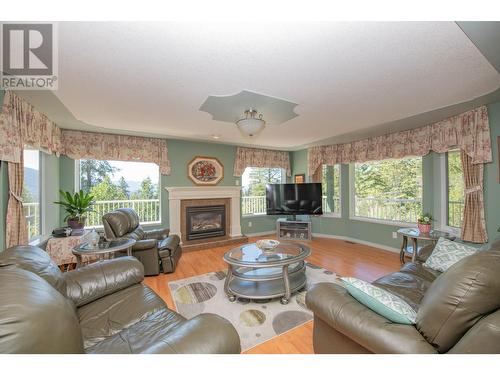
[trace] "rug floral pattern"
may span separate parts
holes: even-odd
[[[261,301],[255,301],[239,298],[234,302],[229,301],[224,292],[225,270],[174,281],[168,283],[177,311],[186,318],[191,318],[202,313],[213,313],[224,317],[234,325],[240,337],[243,352],[272,338],[304,324],[312,320],[313,314],[305,305],[305,292],[318,282],[328,282],[341,283],[334,273],[307,262],[306,272],[307,284],[304,290],[294,293],[288,305],[282,305],[279,298]]]

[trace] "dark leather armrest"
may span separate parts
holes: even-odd
[[[168,237],[170,231],[169,228],[164,228],[160,229],[152,230],[145,231],[145,239],[152,239],[161,240],[167,237]]]
[[[171,235],[158,243],[158,247],[160,250],[165,249],[172,250],[170,251],[175,251],[179,245],[180,241],[180,240],[179,236],[175,235]]]
[[[420,251],[417,256],[417,261],[421,263],[424,263],[431,254],[434,249],[435,245],[436,244],[430,244],[421,248]]]
[[[142,282],[144,278],[144,267],[135,257],[121,257],[105,261],[94,263],[78,269],[64,273],[63,276],[66,282],[66,296],[72,300],[76,306],[81,306],[105,296],[126,288],[132,285],[137,284]]]
[[[157,246],[158,242],[158,240],[154,239],[146,239],[137,241],[136,242],[132,247],[132,250],[144,250],[154,248]]]
[[[230,322],[218,315],[205,313],[197,316],[180,324],[177,328],[150,347],[146,353],[155,354],[164,354],[168,353],[185,354],[239,354],[241,350],[240,341],[238,334]]]
[[[313,311],[315,315],[333,328],[372,352],[390,354],[403,353],[410,354],[437,353],[435,349],[429,344],[413,325],[396,324],[386,319],[360,303],[350,295],[344,287],[333,283],[317,283],[306,295],[306,305]]]

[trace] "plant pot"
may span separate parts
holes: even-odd
[[[68,226],[72,228],[73,229],[83,229],[85,226],[86,217],[82,217],[81,219],[77,218],[72,218],[68,219]]]
[[[418,227],[419,231],[422,233],[429,233],[431,230],[431,224],[420,224],[419,222]]]

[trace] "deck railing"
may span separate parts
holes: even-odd
[[[242,196],[242,215],[261,214],[266,214],[266,196]],[[333,197],[333,203],[334,207],[330,207],[328,197],[323,195],[322,199],[323,211],[326,212],[333,212],[333,208],[335,208],[335,212],[339,212],[340,204],[340,197]]]
[[[456,227],[459,228],[461,227],[464,207],[464,202],[462,201],[449,201],[448,204],[448,225],[452,227]]]
[[[87,214],[86,227],[102,226],[102,216],[106,213],[119,208],[133,208],[137,213],[141,223],[154,222],[158,222],[161,220],[160,215],[160,203],[159,199],[143,199],[139,200],[110,200],[96,201],[92,207],[94,211]]]
[[[23,208],[28,227],[28,238],[30,239],[37,236],[41,233],[40,222],[40,206],[39,202],[30,202],[28,203],[23,203]]]
[[[417,199],[385,199],[368,197],[368,198],[355,197],[355,216],[378,219],[383,220],[416,223],[419,216],[422,212],[422,201]]]

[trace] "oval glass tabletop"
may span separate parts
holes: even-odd
[[[135,240],[131,239],[124,238],[104,242],[100,242],[94,247],[90,242],[86,242],[82,243],[74,248],[72,252],[83,253],[101,253],[117,251],[126,249],[135,244]]]
[[[242,245],[227,252],[224,256],[225,261],[230,264],[244,266],[253,266],[262,267],[274,265],[289,264],[303,259],[310,255],[310,249],[306,246],[302,244],[293,242],[283,242],[271,251],[264,251],[258,248],[255,243]]]

